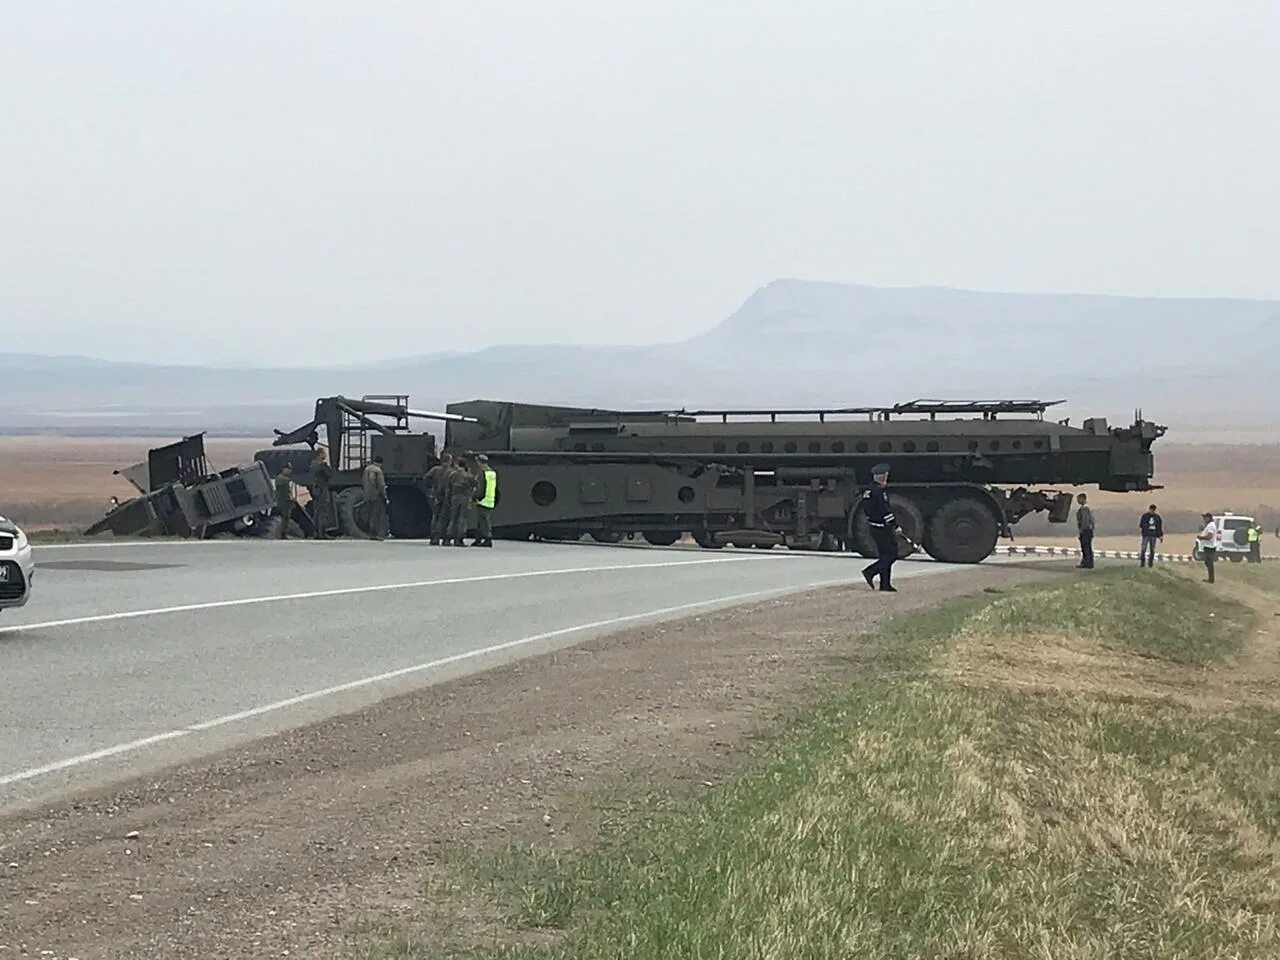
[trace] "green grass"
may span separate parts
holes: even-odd
[[[858,657],[864,678],[776,731],[742,779],[697,801],[666,795],[625,798],[605,819],[617,826],[586,852],[564,853],[536,844],[467,859],[471,887],[496,904],[512,935],[502,942],[468,946],[466,956],[532,958],[886,958],[1274,958],[1280,955],[1280,714],[1274,701],[1217,708],[1196,705],[1171,695],[1231,669],[1255,623],[1249,610],[1175,574],[1126,570],[969,600],[899,622]],[[1086,692],[1070,676],[1056,687],[1020,685],[1019,649],[1038,656],[1037,637],[1054,650],[1067,638],[1095,674]],[[404,958],[442,956],[422,946],[407,952],[368,955]],[[1108,692],[1108,678],[1135,669],[1119,693]],[[532,946],[521,931],[559,931]],[[1172,687],[1134,693],[1135,682]]]

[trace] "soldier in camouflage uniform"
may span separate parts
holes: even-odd
[[[448,479],[453,466],[453,458],[451,453],[446,451],[442,455],[440,461],[426,472],[425,479],[426,492],[431,509],[430,545],[439,545],[447,534],[449,517],[448,498]]]
[[[465,546],[463,539],[470,524],[471,508],[475,491],[475,479],[464,458],[459,457],[456,462],[455,468],[449,475],[448,488],[450,519],[446,542],[450,546]]]
[[[381,456],[376,456],[366,467],[362,477],[363,490],[368,512],[370,538],[377,541],[383,540],[387,532],[387,488]]]
[[[310,472],[311,482],[310,490],[313,507],[313,517],[316,539],[329,539],[337,529],[335,507],[331,486],[333,471],[327,461],[325,449],[317,447]]]
[[[274,487],[277,512],[280,518],[280,524],[276,535],[281,539],[288,539],[288,528],[291,521],[293,505],[292,482],[293,468],[291,463],[286,463],[274,481]]]

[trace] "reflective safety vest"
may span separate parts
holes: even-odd
[[[1250,527],[1247,531],[1247,538],[1249,543],[1258,542],[1259,538],[1259,532],[1256,527]]]
[[[493,509],[496,503],[497,489],[497,472],[491,468],[486,468],[483,473],[484,483],[484,495],[478,502],[478,506],[489,509]]]

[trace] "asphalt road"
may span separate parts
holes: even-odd
[[[103,544],[38,548],[34,599],[24,608],[0,614],[0,807],[48,799],[190,759],[439,680],[564,646],[635,623],[689,615],[766,596],[836,582],[858,582],[858,557],[500,542],[493,550],[434,548],[421,543],[215,541],[203,543]],[[898,568],[902,582],[955,569],[939,563],[905,561]]]

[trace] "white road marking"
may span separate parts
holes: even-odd
[[[116,541],[52,543],[32,542],[33,551],[41,552],[46,550],[75,549],[96,549],[147,546],[202,546],[206,545],[244,543],[243,538],[234,540],[226,539],[221,540],[175,539],[135,540]],[[282,542],[273,540],[268,541],[262,538],[266,542]]]
[[[612,627],[648,618],[662,617],[703,607],[742,602],[767,596],[848,583],[847,579],[816,582],[795,587],[773,588],[682,604],[560,628],[343,683],[172,730],[35,767],[0,776],[0,787],[31,780],[105,759],[140,750],[158,743],[198,734],[230,724],[286,709],[311,701],[497,653],[522,646],[579,632]],[[667,566],[680,564],[650,564],[641,566]]]
[[[523,578],[651,568],[657,569],[705,564],[768,561],[771,557],[717,557],[652,563],[631,563],[516,572],[393,583],[204,602],[13,625],[0,626],[0,635],[24,631],[140,618],[168,614],[279,602],[427,587]]]

